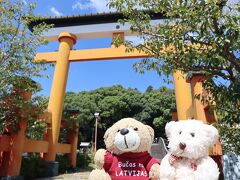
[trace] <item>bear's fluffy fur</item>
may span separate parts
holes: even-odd
[[[132,118],[124,118],[117,122],[105,132],[104,139],[107,151],[103,149],[100,149],[96,152],[94,160],[97,168],[90,173],[89,180],[111,180],[110,175],[103,170],[104,164],[105,156],[107,152],[112,154],[114,156],[120,156],[126,153],[134,153],[149,152],[151,147],[152,142],[154,137],[154,133],[153,129],[149,126],[142,123]],[[151,167],[149,173],[149,178],[153,179],[157,179],[159,177],[160,167],[159,163],[154,163]],[[123,134],[123,130],[127,130],[127,134]]]
[[[208,155],[208,149],[215,143],[219,136],[216,128],[210,125],[205,124],[198,120],[183,120],[176,122],[172,121],[166,125],[165,129],[169,142],[168,149],[169,147],[169,153],[165,156],[161,162],[160,169],[160,179],[163,180],[217,180],[219,175],[219,171],[217,165]]]

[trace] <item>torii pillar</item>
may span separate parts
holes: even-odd
[[[202,86],[202,81],[204,81],[205,77],[205,75],[201,73],[196,73],[191,76],[193,77],[188,77],[187,80],[188,83],[190,83],[192,92],[193,102],[193,110],[194,118],[202,121],[206,124],[208,121],[207,122],[205,111],[204,112],[205,107],[204,103],[201,100],[203,96],[204,92],[204,90]],[[198,98],[194,97],[197,95],[201,96]]]
[[[186,82],[186,74],[179,70],[176,70],[173,74],[174,83],[174,87],[176,100],[177,114],[178,120],[185,120],[189,119],[193,117],[192,102],[192,98],[191,89],[189,83]]]
[[[56,154],[57,152],[57,148],[59,135],[62,116],[63,105],[68,75],[69,67],[69,59],[70,51],[72,47],[76,42],[77,38],[75,35],[65,32],[64,32],[59,35],[58,39],[60,43],[59,47],[58,56],[56,63],[51,92],[48,107],[48,111],[52,113],[52,128],[48,133],[49,138],[48,136],[49,145],[48,152],[45,157],[45,160],[50,161],[55,161]]]

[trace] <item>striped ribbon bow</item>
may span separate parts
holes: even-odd
[[[184,157],[178,156],[171,154],[169,157],[169,163],[172,165],[178,161],[181,161],[183,158]],[[197,170],[197,164],[193,162],[190,163],[191,168],[195,171]]]

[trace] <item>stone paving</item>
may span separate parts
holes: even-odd
[[[91,169],[88,169],[84,170],[80,170],[80,172],[74,173],[64,174],[54,177],[49,178],[45,178],[37,179],[38,180],[87,180],[89,175],[91,171]]]

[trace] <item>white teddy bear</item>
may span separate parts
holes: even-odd
[[[169,142],[168,149],[169,147],[169,153],[162,159],[160,167],[160,179],[163,180],[217,180],[219,175],[218,167],[214,160],[208,156],[208,149],[215,143],[219,136],[216,128],[210,125],[205,124],[198,120],[184,120],[176,122],[172,121],[166,125],[165,129]]]

